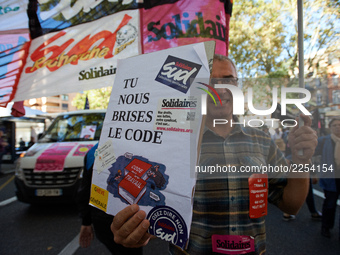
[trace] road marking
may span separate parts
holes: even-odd
[[[0,186],[0,191],[12,181],[14,181],[12,180],[16,177],[14,175],[9,179],[4,183],[4,184]]]
[[[313,189],[313,193],[318,196],[324,199],[325,199],[324,193],[319,191],[315,189]],[[340,200],[337,200],[337,205],[340,206]]]
[[[79,233],[64,249],[57,255],[73,255],[79,247]]]
[[[3,206],[4,206],[13,202],[17,200],[17,197],[12,197],[12,198],[5,200],[1,202],[0,203],[0,207]]]

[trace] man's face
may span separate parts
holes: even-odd
[[[233,100],[231,92],[227,89],[222,89],[218,88],[216,90],[220,97],[222,102],[221,106],[219,102],[216,106],[211,97],[207,97],[207,117],[211,119],[228,119],[226,120],[232,119],[233,107]],[[215,81],[212,79],[212,83],[219,82],[217,83],[227,84],[225,83],[231,84],[235,82],[235,78],[237,78],[237,74],[235,69],[232,64],[228,61],[224,61],[214,60],[213,64],[212,73],[212,78],[220,78],[224,79],[218,79]],[[228,78],[231,79],[230,82],[226,82]],[[218,101],[216,97],[216,103]],[[210,84],[213,86],[215,84]]]
[[[333,122],[330,127],[331,133],[337,136],[338,137],[340,137],[340,120],[337,120],[333,121]]]

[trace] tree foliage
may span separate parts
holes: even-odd
[[[233,14],[230,23],[230,33],[229,37],[230,43],[230,56],[236,61],[239,71],[243,77],[252,77],[267,74],[279,68],[281,64],[279,60],[283,50],[282,45],[285,39],[284,32],[284,26],[280,19],[280,9],[283,5],[283,1],[272,1],[272,2],[260,0],[240,0],[234,2],[233,9]]]
[[[303,19],[304,25],[303,29],[304,35],[304,40],[305,68],[307,73],[314,72],[314,76],[324,76],[326,69],[320,69],[320,63],[327,60],[328,56],[333,55],[340,46],[340,22],[339,9],[334,5],[328,5],[327,1],[319,0],[313,1],[304,1],[304,14]],[[298,65],[297,34],[298,32],[296,23],[297,24],[296,5],[296,0],[289,0],[287,10],[286,8],[287,17],[291,17],[287,21],[286,25],[295,30],[291,31],[287,30],[286,36],[287,38],[286,42],[283,46],[288,56],[286,59],[290,62],[289,69],[292,74]]]
[[[298,60],[298,54],[297,41],[298,37],[297,24],[297,0],[291,0],[284,1],[280,0],[240,0],[234,2],[233,9],[233,15],[230,22],[230,56],[236,61],[241,76],[246,77],[266,77],[273,73],[292,76],[297,74]],[[314,72],[314,75],[324,76],[325,69],[321,69],[319,63],[326,60],[328,56],[340,48],[340,16],[339,12],[340,4],[339,0],[326,1],[320,0],[313,1],[304,1],[304,43],[305,65],[307,72]]]
[[[112,87],[104,87],[106,88],[95,89],[87,91],[83,93],[78,93],[74,99],[73,98],[72,105],[73,105],[77,107],[77,109],[84,109],[86,98],[86,94],[87,96],[89,101],[90,109],[107,109],[111,93]]]

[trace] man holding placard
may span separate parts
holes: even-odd
[[[308,170],[294,175],[279,173],[275,175],[255,174],[247,178],[230,174],[218,175],[198,174],[194,199],[193,215],[188,248],[184,251],[172,245],[169,250],[173,254],[211,254],[215,253],[232,254],[245,254],[249,253],[258,254],[265,252],[265,218],[268,201],[278,206],[282,211],[292,214],[296,214],[304,202],[307,195],[309,182],[309,175]],[[229,119],[238,120],[233,114],[233,97],[227,89],[216,89],[222,101],[222,105],[216,105],[209,97],[207,103],[207,114],[201,147],[200,166],[207,165],[228,164],[242,166],[259,164],[285,166],[289,166],[283,155],[269,136],[254,128],[244,128],[239,125],[213,125],[215,119]],[[151,237],[147,232],[150,224],[146,218],[146,213],[139,209],[138,205],[131,205],[117,213],[111,226],[116,242],[128,247],[138,247],[146,245]],[[289,143],[292,150],[292,163],[308,165],[317,144],[317,137],[315,132],[310,128],[311,120],[308,116],[302,116],[304,124],[301,128],[294,127],[289,136]],[[236,68],[231,60],[223,56],[215,55],[211,77],[229,79],[228,85],[237,82],[237,75]],[[303,155],[298,154],[298,150],[303,150]]]

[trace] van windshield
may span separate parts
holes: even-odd
[[[105,113],[84,113],[82,114],[68,115],[58,116],[52,123],[48,130],[44,133],[39,141],[44,143],[51,142],[79,141],[94,140],[99,140],[102,127],[105,116]]]

